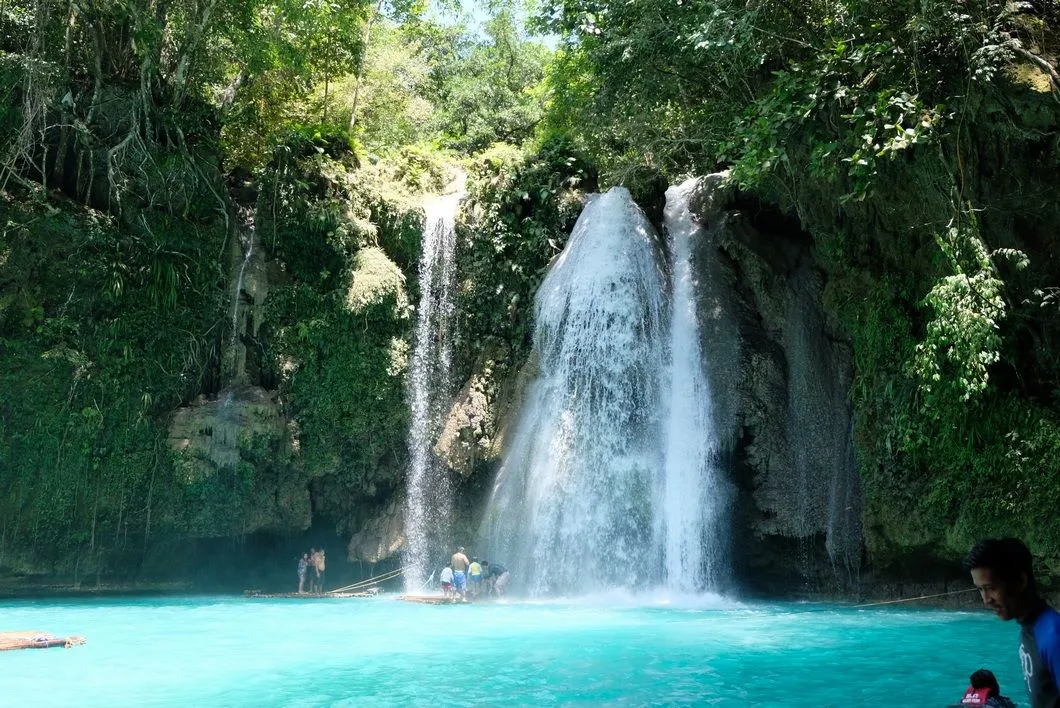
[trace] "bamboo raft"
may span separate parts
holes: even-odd
[[[8,631],[0,632],[0,651],[5,651],[25,649],[40,649],[61,647],[66,648],[86,644],[85,638],[80,636],[58,637],[44,632],[27,630],[25,631]]]
[[[375,592],[351,592],[299,593],[295,592],[291,593],[267,593],[256,590],[245,590],[243,596],[253,599],[325,599],[336,598],[340,599],[361,598],[368,598],[375,597],[379,594]]]
[[[398,600],[423,604],[436,605],[442,605],[465,604],[466,601],[461,598],[456,596],[448,597],[437,595],[419,595],[412,594],[399,596]]]

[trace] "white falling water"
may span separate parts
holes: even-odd
[[[541,363],[498,477],[483,530],[491,557],[508,566],[519,586],[535,595],[594,591],[617,587],[637,588],[658,578],[661,557],[654,547],[654,509],[658,476],[662,467],[661,372],[665,367],[665,276],[652,227],[624,188],[617,188],[591,199],[579,219],[567,245],[543,282],[536,297],[534,350]]]
[[[673,250],[673,288],[668,288],[665,259],[651,225],[623,187],[592,198],[581,215],[567,245],[540,288],[536,299],[534,351],[540,370],[527,395],[495,485],[482,530],[488,553],[512,570],[514,583],[532,595],[595,592],[617,588],[636,590],[664,588],[674,595],[715,589],[724,564],[721,510],[727,502],[717,467],[718,444],[713,429],[709,386],[703,371],[692,264],[692,244],[701,234],[688,212],[689,185],[668,194],[667,223]]]
[[[247,207],[239,207],[239,223],[243,225],[242,232],[246,234],[246,248],[232,296],[232,325],[230,346],[234,347],[237,341],[239,330],[239,306],[241,301],[246,269],[253,256],[256,240],[255,216],[252,209]]]
[[[255,207],[242,205],[237,208],[238,224],[237,233],[241,238],[243,249],[243,258],[233,286],[231,300],[231,330],[227,349],[224,353],[223,368],[223,379],[226,386],[238,385],[247,383],[246,374],[246,348],[239,336],[246,331],[245,323],[241,326],[241,307],[243,303],[246,272],[254,256],[257,239],[255,221]]]
[[[444,197],[429,198],[425,204],[426,217],[419,274],[420,294],[414,345],[408,381],[411,415],[409,438],[410,466],[408,475],[405,520],[406,545],[404,562],[406,586],[410,591],[419,589],[429,576],[432,560],[447,550],[451,493],[448,469],[435,458],[432,448],[451,389],[452,348],[451,341],[455,285],[455,219],[461,195],[452,194]]]
[[[667,588],[677,594],[716,589],[725,569],[726,530],[723,516],[728,506],[728,489],[719,466],[720,445],[713,418],[711,390],[704,369],[704,358],[700,342],[701,330],[697,315],[697,286],[693,264],[693,247],[707,235],[692,216],[688,201],[700,182],[693,178],[667,191],[664,215],[672,261],[672,307],[669,338],[671,358],[666,436],[664,490],[659,519],[662,530]],[[734,362],[711,362],[720,367]]]

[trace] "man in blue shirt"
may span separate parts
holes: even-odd
[[[965,563],[986,607],[1006,621],[1016,619],[1021,626],[1021,637],[1019,655],[1025,682],[1032,708],[1060,708],[1060,690],[1057,682],[1060,675],[1060,614],[1046,604],[1037,591],[1033,570],[1032,557],[1027,547],[1017,538],[981,540],[972,550]]]

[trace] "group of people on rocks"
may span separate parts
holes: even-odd
[[[306,593],[305,582],[308,575],[310,582],[308,592],[313,593],[323,593],[323,580],[326,566],[324,550],[313,547],[308,553],[303,553],[297,564],[298,584],[298,594]]]
[[[447,597],[459,597],[466,601],[470,593],[471,599],[477,599],[485,592],[486,596],[502,597],[506,590],[510,577],[508,570],[502,565],[485,561],[479,562],[478,557],[468,558],[463,547],[459,547],[450,559],[450,564],[442,569],[439,579],[443,595]]]
[[[1060,708],[1060,613],[1048,605],[1039,592],[1035,579],[1032,555],[1024,542],[1014,538],[981,540],[971,551],[964,564],[986,607],[1004,621],[1016,620],[1020,626],[1020,640],[1018,655],[1031,708]],[[971,684],[961,701],[954,708],[969,706],[985,706],[989,708],[1014,708],[1014,702],[1002,695],[996,677],[989,670],[981,669],[971,675]]]

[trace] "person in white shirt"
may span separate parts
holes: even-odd
[[[444,596],[449,597],[453,594],[453,580],[454,576],[451,568],[447,566],[443,568],[439,577],[442,591]]]

